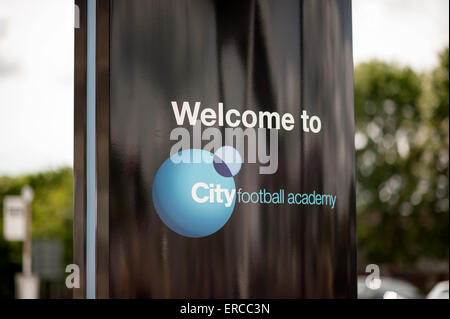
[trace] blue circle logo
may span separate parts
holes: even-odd
[[[239,172],[242,160],[237,150],[229,146],[223,146],[214,154],[204,150],[196,149],[185,150],[173,155],[164,162],[158,170],[154,180],[152,193],[154,206],[160,218],[170,229],[183,236],[196,238],[210,235],[221,229],[231,217],[235,204],[236,187],[233,177]]]

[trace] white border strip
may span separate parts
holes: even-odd
[[[96,247],[96,154],[96,0],[87,0],[87,64],[86,83],[87,91],[86,146],[86,299],[95,299],[95,284]]]

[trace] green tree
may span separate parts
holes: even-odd
[[[358,232],[360,260],[373,263],[410,264],[421,258],[448,260],[448,205],[448,151],[449,147],[448,78],[449,67],[448,48],[440,56],[440,65],[429,75],[415,73],[412,69],[378,61],[360,64],[355,68],[355,128],[357,186]]]
[[[0,298],[13,298],[14,286],[14,274],[21,271],[22,251],[22,244],[18,242],[11,242],[5,241],[3,234],[3,199],[5,195],[19,195],[23,186],[29,185],[34,189],[35,195],[32,206],[32,239],[56,239],[64,242],[64,264],[72,263],[72,239],[73,217],[73,174],[71,168],[62,168],[55,171],[44,172],[18,177],[0,177],[0,289]],[[61,273],[64,273],[64,269],[61,269]],[[57,283],[62,287],[63,283]]]

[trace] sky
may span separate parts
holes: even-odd
[[[61,0],[0,0],[0,175],[15,175],[56,168],[65,165],[72,166],[73,146],[73,25],[73,1]]]
[[[411,65],[417,70],[422,71],[436,66],[438,62],[437,53],[442,50],[444,46],[448,46],[449,32],[449,0],[353,0],[352,4],[353,8],[353,51],[355,64],[359,62],[375,58],[398,63],[402,65]]]
[[[8,175],[12,176],[66,166],[72,166],[73,146],[73,0],[0,0],[0,175]],[[429,70],[437,65],[437,53],[448,44],[449,34],[449,0],[353,0],[353,50],[355,64],[374,58],[411,66],[419,71]]]

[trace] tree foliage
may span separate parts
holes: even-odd
[[[72,243],[73,211],[73,176],[71,168],[62,168],[54,171],[42,172],[35,174],[12,178],[13,177],[0,177],[0,288],[0,298],[13,298],[14,274],[21,271],[22,253],[22,244],[19,242],[6,242],[3,235],[3,200],[5,195],[20,195],[23,186],[29,185],[34,189],[35,195],[32,206],[32,239],[55,239],[64,242],[64,264],[72,263]]]
[[[449,229],[448,169],[449,157],[449,124],[448,97],[449,53],[447,48],[440,56],[440,65],[428,75],[415,73],[412,69],[378,61],[359,64],[355,70],[355,142],[356,148],[357,196],[359,255],[359,262],[402,264],[412,264],[421,258],[430,259],[448,259]]]

